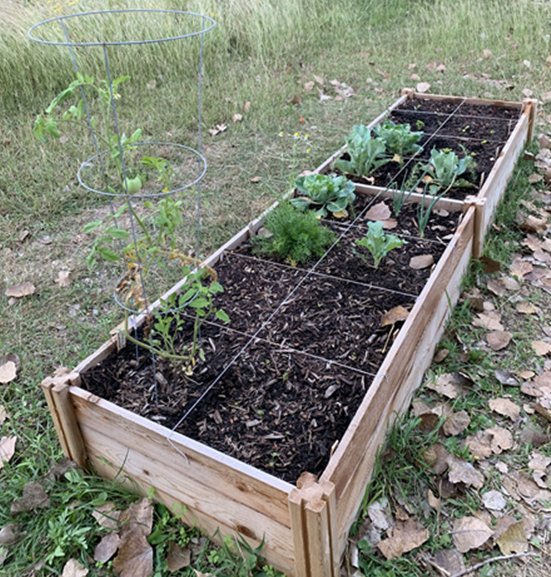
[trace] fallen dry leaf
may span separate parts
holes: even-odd
[[[428,504],[438,512],[440,511],[442,503],[442,499],[435,496],[431,489],[428,489]]]
[[[456,484],[460,482],[468,486],[473,486],[478,489],[482,488],[484,485],[484,476],[480,471],[476,470],[472,464],[461,459],[454,458],[450,465],[448,473],[448,478],[450,482]]]
[[[494,454],[501,454],[502,451],[510,449],[513,445],[513,440],[511,432],[504,428],[497,426],[487,429],[485,432],[492,435],[491,442],[491,447]]]
[[[533,184],[534,183],[540,182],[543,178],[543,176],[539,174],[535,173],[534,173],[528,176],[528,182]]]
[[[430,89],[431,85],[430,83],[425,82],[421,82],[417,84],[416,88],[417,92],[422,93],[426,93]]]
[[[519,407],[509,399],[501,398],[497,398],[489,400],[489,405],[492,411],[496,412],[504,416],[509,417],[512,421],[516,421],[520,413],[520,407]]]
[[[533,480],[540,488],[549,489],[550,485],[548,481],[548,469],[551,464],[551,458],[537,452],[533,452],[530,459],[528,466],[533,472]]]
[[[102,562],[104,563],[111,559],[118,549],[120,544],[120,536],[115,532],[110,532],[104,536],[94,549],[94,560],[98,562]]]
[[[492,331],[487,334],[486,338],[490,347],[495,351],[501,350],[506,347],[510,342],[513,336],[512,333],[505,331]]]
[[[227,125],[223,124],[217,124],[215,128],[209,129],[209,134],[210,132],[211,136],[215,136],[218,134],[223,132],[227,130]]]
[[[58,273],[58,277],[55,282],[59,285],[60,288],[64,288],[69,287],[71,283],[70,272],[68,271],[59,271]]]
[[[521,229],[530,232],[545,233],[547,226],[547,218],[538,218],[532,215],[527,216],[523,215],[518,219],[518,223]]]
[[[462,433],[469,425],[471,421],[469,416],[467,412],[463,410],[459,412],[450,414],[443,425],[443,428],[445,435],[450,436],[458,435]]]
[[[314,88],[315,84],[315,82],[313,81],[309,81],[303,84],[305,92],[306,91],[310,91]]]
[[[190,565],[191,561],[191,550],[187,547],[183,548],[174,541],[169,541],[169,549],[166,560],[168,569],[171,573]]]
[[[433,362],[438,363],[436,364],[443,362],[449,355],[450,354],[450,350],[445,348],[440,348],[436,353],[433,359]]]
[[[398,521],[392,531],[392,536],[380,542],[377,547],[387,559],[391,559],[402,556],[402,554],[410,551],[418,547],[428,540],[430,534],[428,530],[422,526],[420,522],[413,518],[411,518],[406,521]]]
[[[22,534],[20,525],[16,523],[9,523],[3,527],[0,531],[0,546],[6,546],[11,545],[17,542],[24,534]]]
[[[497,380],[503,385],[516,386],[518,385],[518,381],[510,371],[503,370],[497,369],[494,373]],[[523,378],[522,375],[518,374]],[[526,378],[531,378],[530,376]]]
[[[146,536],[150,535],[153,521],[153,504],[149,499],[144,498],[129,506],[126,510],[122,511],[118,521],[122,524],[121,537],[127,532],[136,529]]]
[[[48,508],[50,505],[50,501],[48,496],[41,484],[37,481],[27,482],[23,487],[22,495],[21,499],[13,501],[10,508],[10,514],[13,515],[23,512],[31,511],[35,509]]]
[[[2,469],[5,463],[9,462],[14,455],[17,438],[15,435],[10,437],[2,437],[0,440],[0,469]]]
[[[391,217],[391,213],[390,208],[386,205],[384,201],[383,201],[371,207],[369,211],[367,212],[366,217],[368,220],[377,221],[382,221],[387,220]]]
[[[383,315],[380,327],[384,327],[389,325],[393,325],[398,322],[405,321],[409,315],[409,311],[400,305],[391,309]]]
[[[460,573],[466,569],[462,554],[456,549],[445,549],[435,554],[434,560],[437,566],[443,570],[442,574],[450,576]]]
[[[96,507],[92,513],[92,515],[97,521],[100,526],[110,529],[114,529],[118,528],[119,524],[119,519],[121,515],[121,511],[116,511],[116,505],[112,502],[107,502],[100,506]]]
[[[243,117],[243,115],[239,113],[235,113],[232,118],[234,124],[235,123],[242,121]]]
[[[384,498],[376,501],[370,504],[367,510],[368,515],[374,527],[380,531],[386,531],[395,525],[392,517],[389,513],[390,507],[389,509],[388,499]]]
[[[491,444],[492,436],[484,431],[477,431],[475,435],[471,435],[466,438],[465,443],[472,455],[478,459],[486,459],[492,455],[492,451]]]
[[[455,398],[461,394],[462,390],[461,386],[457,382],[452,373],[445,373],[440,375],[433,381],[429,378],[426,384],[427,388],[451,399]]]
[[[503,296],[506,292],[505,284],[502,279],[489,279],[487,282],[487,287],[490,291],[499,296]]]
[[[322,85],[324,84],[324,81],[322,77],[315,75],[313,75],[314,80],[319,84]]]
[[[435,471],[436,474],[440,475],[444,473],[448,468],[452,458],[450,454],[441,443],[433,445],[424,451],[421,456],[422,460]]]
[[[520,279],[521,279],[525,276],[533,271],[533,267],[531,263],[524,261],[519,257],[516,257],[513,261],[510,267],[510,272],[515,276]]]
[[[244,104],[243,108],[244,112],[248,112],[251,106],[251,102],[250,101],[246,101]]]
[[[485,328],[490,331],[503,331],[503,326],[500,321],[501,321],[501,314],[497,311],[489,311],[485,312],[477,313],[477,317],[472,320],[472,326],[478,327]]]
[[[538,313],[536,308],[533,304],[529,303],[526,301],[521,301],[516,304],[516,311],[522,314],[534,314]]]
[[[3,405],[0,405],[0,427],[6,419],[7,418],[7,414]]]
[[[17,298],[21,298],[33,294],[36,290],[34,285],[29,282],[26,282],[14,285],[7,288],[5,292],[5,296],[10,297]]]
[[[15,362],[11,361],[8,361],[1,365],[0,366],[0,384],[6,384],[14,380],[17,374],[17,370]]]
[[[65,565],[62,572],[61,577],[86,577],[90,571],[82,565],[78,560],[73,558],[68,560]]]
[[[411,258],[409,263],[409,267],[415,270],[421,270],[429,267],[434,264],[434,257],[430,254],[421,255],[415,256]]]
[[[545,356],[545,355],[550,353],[551,351],[551,344],[543,341],[532,341],[531,345],[535,352],[538,356]]]
[[[465,517],[455,520],[452,531],[452,539],[455,546],[462,554],[470,550],[475,549],[480,547],[492,536],[493,532],[483,521],[475,517]]]
[[[482,502],[486,508],[495,511],[500,511],[504,509],[507,503],[504,497],[500,491],[492,490],[485,493],[482,497]]]
[[[153,570],[153,550],[146,537],[140,529],[136,527],[134,529],[127,531],[121,541],[117,555],[113,560],[112,564],[114,572],[120,577],[151,577]]]
[[[489,59],[492,55],[493,54],[491,50],[487,49],[484,49],[482,53],[484,59]]]
[[[419,75],[415,73],[413,73],[410,75],[410,79],[414,81],[419,82],[421,81],[421,79]]]
[[[528,550],[528,544],[524,532],[524,524],[522,520],[515,523],[511,524],[499,539],[497,539],[497,543],[503,555],[510,555],[513,553],[523,553]]]

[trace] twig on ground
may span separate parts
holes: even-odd
[[[459,572],[450,577],[461,577],[477,570],[488,564],[499,561],[502,561],[525,556],[530,556],[535,554],[531,552],[525,552],[523,553],[514,554],[510,555],[493,557]]]

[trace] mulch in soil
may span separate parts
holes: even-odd
[[[410,311],[430,274],[430,267],[416,272],[408,266],[411,255],[432,253],[436,263],[445,248],[445,242],[409,238],[407,245],[390,253],[377,270],[362,261],[349,250],[366,229],[366,221],[360,219],[318,265],[314,273],[306,277],[307,270],[256,258],[247,246],[226,254],[216,267],[224,292],[217,296],[216,306],[224,309],[232,322],[227,326],[208,321],[202,328],[202,344],[207,361],[198,363],[192,375],[188,377],[182,368],[157,357],[158,407],[155,398],[154,376],[150,353],[140,348],[138,360],[134,346],[128,346],[83,375],[83,386],[90,391],[170,428],[174,428],[184,413],[194,408],[176,430],[210,446],[290,482],[295,482],[304,470],[319,475],[327,464],[332,448],[345,431],[395,337],[396,327],[380,327],[383,314],[399,305]],[[404,213],[398,218],[397,229],[405,231],[410,227],[411,214]],[[189,342],[193,330],[190,316],[182,333],[181,344]],[[330,222],[328,226],[339,232],[351,224]]]

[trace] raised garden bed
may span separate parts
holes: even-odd
[[[263,554],[269,562],[292,576],[338,575],[349,529],[358,510],[378,450],[395,415],[405,410],[431,359],[472,254],[475,241],[477,207],[442,201],[432,216],[423,240],[415,229],[415,208],[404,208],[393,231],[409,240],[405,248],[391,252],[376,272],[349,250],[366,229],[368,208],[381,201],[360,192],[355,220],[325,222],[341,239],[324,257],[299,267],[257,258],[248,248],[248,240],[262,227],[262,218],[253,222],[206,260],[216,269],[225,288],[219,303],[232,319],[228,327],[213,322],[204,326],[203,339],[207,362],[198,366],[190,378],[160,362],[154,370],[161,375],[158,406],[151,388],[153,367],[117,334],[72,371],[46,380],[42,384],[64,453],[83,466],[92,466],[99,474],[111,478],[127,475],[143,494],[154,486],[156,498],[169,506],[181,502],[188,508],[184,519],[213,532],[240,534],[254,546],[265,538]],[[398,332],[399,323],[383,326],[382,315],[400,304],[410,313]],[[435,264],[421,270],[409,267],[411,257],[430,254]],[[139,330],[147,330],[147,315],[138,316]],[[169,291],[179,291],[185,279]]]

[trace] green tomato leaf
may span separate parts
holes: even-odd
[[[228,315],[222,310],[217,310],[215,314],[216,318],[226,323],[230,323],[230,319]]]
[[[189,306],[193,308],[200,309],[209,306],[209,302],[206,298],[200,297],[192,301],[189,305]]]
[[[98,250],[99,254],[107,261],[112,262],[119,260],[119,255],[106,247],[99,247]]]
[[[125,230],[114,227],[110,227],[106,229],[106,233],[111,235],[113,238],[118,239],[126,239],[130,237],[129,233]]]
[[[96,229],[97,228],[102,225],[103,220],[97,220],[88,223],[84,226],[83,231],[85,233],[89,233]]]

